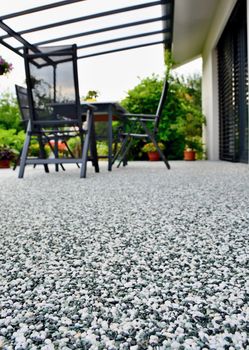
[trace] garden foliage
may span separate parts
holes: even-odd
[[[10,93],[6,92],[7,93],[3,93],[0,97],[0,130],[3,129],[15,129],[18,131],[22,130],[23,127],[20,121],[21,120],[20,115],[19,108],[16,100]]]
[[[165,153],[169,159],[182,159],[184,148],[195,148],[201,157],[202,153],[202,129],[205,119],[201,110],[201,78],[197,76],[186,78],[169,75],[169,83],[170,83],[167,101],[164,108],[157,139],[165,145]],[[0,98],[0,144],[8,146],[20,152],[25,138],[25,134],[21,121],[20,114],[16,99],[10,93],[4,93]],[[157,109],[164,81],[154,74],[152,76],[140,80],[140,83],[132,89],[128,91],[127,96],[121,103],[124,108],[131,113],[137,113],[154,114]],[[131,155],[133,159],[147,159],[146,155],[141,151],[144,145],[144,141],[136,141],[131,150]],[[102,143],[97,143],[101,150],[101,154],[107,153],[107,144]],[[102,131],[97,129],[97,134]],[[36,142],[37,141],[32,141],[32,145]],[[119,125],[115,125],[116,130]],[[117,129],[114,133],[116,135]]]
[[[9,148],[14,151],[17,156],[22,149],[24,143],[26,132],[25,134],[24,125],[21,121],[20,113],[16,98],[13,97],[10,93],[6,92],[0,96],[0,143],[1,147],[5,147]],[[38,153],[39,149],[38,142],[34,139],[31,140],[30,151],[31,155]],[[46,151],[48,152],[50,151],[47,146]]]
[[[201,78],[197,76],[190,77],[186,79],[182,77],[175,77],[170,74],[169,81],[170,85],[167,99],[160,124],[158,135],[158,140],[162,141],[166,147],[165,152],[169,159],[182,159],[184,149],[192,143],[200,153],[202,150],[202,129],[205,119],[201,110]],[[127,96],[122,102],[123,107],[132,113],[138,113],[153,114],[156,112],[164,81],[155,75],[141,80],[139,84],[128,92]],[[142,158],[141,149],[143,145],[140,140],[133,146],[132,153],[134,159],[138,159]]]

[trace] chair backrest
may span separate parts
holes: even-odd
[[[30,117],[30,113],[28,97],[27,88],[17,85],[15,85],[16,94],[17,98],[18,105],[20,110],[22,120],[26,128]]]
[[[158,106],[156,114],[157,117],[156,118],[154,128],[154,133],[157,133],[160,121],[160,120],[165,103],[166,102],[169,85],[168,81],[166,79],[164,82],[162,91]]]
[[[70,46],[44,47],[36,47],[33,49],[24,49],[25,66],[27,87],[30,110],[31,128],[51,126],[57,126],[82,125],[82,118],[80,108],[79,88],[78,83],[77,58],[77,48],[75,44]],[[59,105],[60,109],[55,109],[55,105]],[[65,103],[65,108],[62,107]]]

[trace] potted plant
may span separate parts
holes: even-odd
[[[13,65],[10,63],[9,63],[0,56],[0,75],[1,75],[5,74],[9,72],[13,69]]]
[[[9,168],[10,166],[10,162],[15,159],[16,155],[16,152],[8,147],[9,146],[1,145],[0,146],[0,168]]]
[[[147,153],[150,161],[158,161],[160,158],[160,156],[154,144],[152,142],[144,145],[142,149],[143,152]],[[162,152],[165,148],[164,144],[160,142],[159,141],[158,145],[161,151],[162,149]]]
[[[186,145],[184,151],[184,160],[191,161],[196,160],[197,153],[198,155],[202,154],[203,150],[203,146],[201,141],[201,137],[196,136],[194,137],[188,137],[185,139],[186,143]]]
[[[64,142],[60,140],[58,140],[57,143],[58,151],[62,153],[63,153],[67,152],[67,148],[65,142]],[[56,141],[55,140],[51,140],[50,143],[54,148],[56,144]]]
[[[196,158],[196,151],[191,148],[190,149],[187,145],[186,148],[184,150],[184,160],[189,161],[194,161]]]

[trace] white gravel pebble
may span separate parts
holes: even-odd
[[[249,165],[220,162],[201,162],[171,162],[172,169],[168,172],[162,162],[132,162],[126,167],[107,172],[105,161],[101,165],[101,173],[97,175],[89,164],[88,179],[80,179],[77,167],[66,165],[67,171],[55,173],[51,166],[50,174],[45,174],[42,167],[28,167],[23,180],[17,179],[17,172],[0,170],[0,247],[0,349],[7,350],[58,350],[78,349],[101,350],[159,350],[176,349],[215,350],[249,349],[249,250],[248,245],[249,211]]]

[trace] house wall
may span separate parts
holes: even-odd
[[[206,145],[207,156],[209,160],[219,160],[219,124],[218,101],[218,86],[217,63],[216,46],[234,7],[237,1],[238,0],[220,0],[218,3],[214,18],[210,26],[210,30],[206,39],[202,54],[203,60],[202,98],[203,111],[208,123],[204,129],[204,141]]]
[[[248,62],[248,66],[249,64],[249,0],[247,0],[247,48]],[[248,109],[248,126],[249,124],[249,107]],[[249,149],[249,136],[248,138],[248,151]],[[248,153],[248,165],[249,163],[249,151]],[[249,95],[249,86],[248,88],[248,97]],[[249,69],[248,67],[248,71],[249,73]]]
[[[212,50],[203,62],[203,68],[202,91],[202,102],[203,112],[206,117],[206,125],[203,130],[205,147],[208,160],[219,160],[219,129],[218,106],[218,84],[217,67],[216,50]]]

